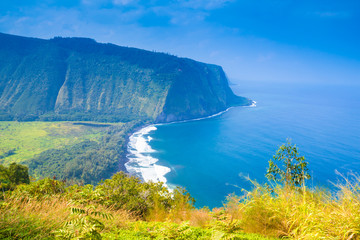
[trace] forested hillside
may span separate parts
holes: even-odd
[[[234,105],[247,105],[251,102],[245,98],[235,96],[228,85],[227,79],[221,67],[202,63],[161,53],[157,53],[133,48],[122,47],[111,44],[100,44],[91,39],[79,38],[56,38],[49,40],[22,37],[5,34],[0,34],[0,120],[81,120],[104,121],[110,122],[138,120],[164,122],[202,117],[216,113]]]
[[[4,121],[0,123],[0,133],[1,137],[0,146],[0,164],[8,165],[15,162],[25,164],[29,167],[29,172],[32,177],[36,179],[41,179],[47,177],[54,178],[80,184],[96,184],[101,180],[109,178],[115,173],[121,170],[125,170],[124,165],[126,161],[126,139],[134,128],[143,123],[134,121],[124,123],[112,123],[72,122],[65,121],[59,122],[42,122],[38,121],[28,122]]]
[[[0,33],[0,121],[10,121],[0,123],[2,138],[0,145],[0,164],[8,165],[13,162],[26,164],[32,176],[36,178],[50,177],[83,183],[97,184],[100,180],[108,178],[119,170],[125,170],[127,138],[134,129],[145,124],[189,119],[208,116],[236,105],[248,105],[252,102],[245,98],[234,95],[228,84],[227,78],[221,67],[165,54],[107,44],[98,43],[92,39],[80,38],[62,38],[58,37],[48,40],[23,37]],[[83,121],[116,123],[107,126]],[[38,121],[36,123],[23,124],[15,121]],[[82,124],[82,128],[78,132],[76,124]],[[63,125],[55,121],[64,121]]]

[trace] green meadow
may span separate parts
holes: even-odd
[[[73,145],[88,140],[99,142],[101,138],[105,133],[104,129],[107,129],[108,124],[92,124],[68,122],[26,122],[7,121],[3,122],[0,122],[0,162],[7,164],[14,162],[20,163],[30,159],[43,152],[50,149],[60,149],[66,146]],[[122,125],[119,123],[115,125]]]

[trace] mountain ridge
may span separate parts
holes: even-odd
[[[24,37],[0,33],[0,120],[81,120],[102,121],[106,122],[140,120],[151,122],[167,122],[190,119],[208,116],[224,110],[229,107],[237,105],[248,105],[252,102],[245,98],[234,95],[228,84],[224,71],[220,66],[198,62],[191,59],[178,57],[163,53],[152,52],[135,48],[123,47],[108,43],[97,43],[94,39],[84,38],[68,38],[56,37],[49,40]]]

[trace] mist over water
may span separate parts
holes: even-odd
[[[300,154],[304,155],[309,164],[310,171],[313,178],[307,183],[311,186],[331,186],[330,181],[336,182],[339,176],[335,174],[335,170],[345,174],[351,171],[360,173],[360,101],[360,86],[350,86],[306,84],[273,84],[244,82],[231,87],[239,95],[248,97],[257,102],[257,108],[243,107],[233,108],[221,115],[213,118],[196,121],[156,126],[157,130],[149,132],[148,136],[152,137],[149,145],[154,151],[147,153],[153,158],[158,159],[157,164],[172,169],[165,176],[168,184],[172,184],[185,187],[197,201],[196,207],[208,206],[212,208],[221,206],[227,195],[233,193],[242,194],[241,189],[251,189],[251,184],[244,176],[248,176],[252,179],[261,182],[265,181],[265,174],[268,162],[279,146],[289,138],[299,147]]]

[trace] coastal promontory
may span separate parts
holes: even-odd
[[[250,100],[234,95],[228,84],[225,74],[221,67],[171,55],[109,44],[98,43],[94,40],[85,38],[64,38],[58,37],[48,40],[0,34],[0,120],[76,120],[116,122],[124,122],[134,120],[141,120],[151,122],[166,122],[196,118],[212,115],[234,105],[250,105]]]

